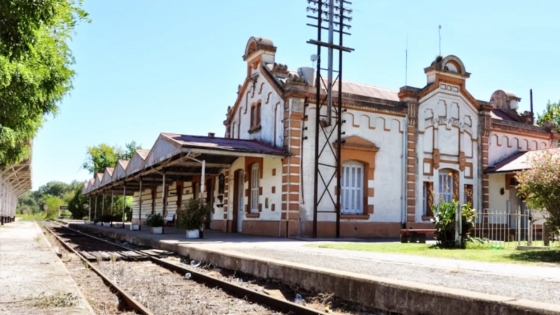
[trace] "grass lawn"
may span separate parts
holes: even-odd
[[[16,217],[23,221],[30,221],[41,220],[45,220],[46,216],[47,215],[43,212],[40,212],[36,214],[16,214]]]
[[[374,243],[337,243],[313,244],[307,246],[314,247],[344,250],[362,251],[384,253],[415,255],[446,258],[490,262],[521,263],[552,263],[560,265],[560,247],[556,241],[550,250],[539,250],[521,251],[515,250],[517,243],[509,245],[502,249],[493,249],[488,246],[484,245],[469,244],[468,249],[441,249],[432,244]]]

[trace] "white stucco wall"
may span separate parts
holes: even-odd
[[[494,174],[489,176],[489,201],[490,207],[488,210],[489,215],[488,220],[489,223],[507,223],[507,216],[504,214],[508,213],[510,205],[510,190],[505,188],[505,174]],[[500,191],[503,187],[505,193],[501,196]]]
[[[374,205],[374,213],[369,217],[369,222],[400,222],[402,204],[401,200],[402,192],[403,164],[402,159],[403,137],[404,119],[401,117],[368,112],[349,108],[342,116],[346,121],[342,129],[344,138],[357,136],[374,143],[379,149],[376,155],[374,179],[368,182],[369,188],[374,188],[374,197],[368,197],[368,204]],[[302,129],[304,136],[308,134],[309,140],[304,140],[302,146],[301,169],[302,179],[301,192],[303,196],[301,205],[302,211],[302,220],[309,221],[313,220],[314,166],[316,162],[314,152],[315,144],[313,140],[315,132],[315,118],[316,108],[312,103],[308,108],[309,120],[303,124],[302,128],[308,127],[307,131]],[[318,213],[318,221],[336,221],[336,216],[330,198],[326,194],[319,206],[319,211],[333,211],[329,213]],[[325,153],[321,162],[334,165],[334,156]],[[334,197],[335,181],[333,181],[329,189]],[[320,132],[320,148],[325,142],[325,138]],[[320,186],[319,191],[325,189],[322,181],[318,180]],[[323,167],[323,174],[328,174],[328,168]],[[368,194],[367,187],[364,187],[364,194]]]
[[[527,151],[541,149],[546,149],[550,147],[550,140],[528,136],[524,136],[499,132],[491,132],[489,139],[489,165],[492,165],[520,151]]]
[[[259,203],[263,205],[259,218],[248,218],[243,210],[243,220],[275,221],[280,220],[282,204],[282,162],[280,158],[263,158],[263,177],[259,181],[259,186],[262,187],[262,195],[259,196]],[[228,194],[228,199],[227,203],[228,211],[228,220],[233,220],[235,184],[235,174],[237,170],[245,168],[245,158],[241,157],[236,160],[231,166],[229,176],[228,190],[226,190]],[[245,196],[245,189],[249,188],[249,183],[245,180],[243,187],[243,205],[247,205],[249,197]],[[223,210],[220,216],[216,213],[214,218],[219,219],[223,219]],[[273,185],[275,188],[275,193],[271,193]],[[275,210],[272,212],[272,204],[275,204]],[[272,175],[274,168],[277,175]],[[247,179],[250,174],[244,177]]]
[[[283,143],[283,126],[284,102],[282,98],[260,71],[259,67],[251,73],[258,76],[256,84],[250,83],[248,88],[242,96],[239,103],[237,110],[231,123],[232,127],[231,137],[243,139],[255,139],[277,147],[282,147]],[[261,101],[261,128],[258,132],[249,133],[251,118],[251,106]]]
[[[460,92],[459,86],[440,83],[440,87],[419,100],[418,119],[418,129],[417,152],[418,161],[416,190],[416,222],[423,222],[422,217],[424,213],[423,197],[423,181],[433,182],[433,190],[436,195],[440,191],[439,182],[439,171],[444,170],[453,170],[459,172],[459,198],[462,203],[467,199],[464,193],[464,185],[473,185],[474,193],[475,207],[480,207],[480,201],[478,189],[478,115],[475,109]],[[433,168],[431,176],[429,164],[425,164],[424,159],[433,159],[434,148],[440,151],[440,163],[438,169]],[[460,171],[459,158],[460,152],[464,152],[466,160],[466,166],[464,171]],[[437,202],[437,196],[433,202]]]

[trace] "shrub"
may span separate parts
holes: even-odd
[[[190,199],[187,203],[182,206],[181,209],[177,211],[176,227],[188,230],[197,230],[201,228],[204,224],[211,211],[210,206],[205,204],[202,200],[194,199]]]
[[[89,216],[84,216],[82,219],[85,221],[89,221]]]
[[[162,215],[159,213],[153,213],[148,216],[146,221],[146,225],[150,227],[161,227],[164,225],[164,221]]]
[[[431,221],[435,224],[437,245],[442,248],[451,248],[456,247],[455,240],[455,232],[456,212],[459,207],[459,203],[454,200],[450,202],[441,202],[433,207],[434,218]],[[474,227],[474,223],[476,215],[475,209],[472,208],[470,203],[461,205],[461,214],[462,218],[461,223],[461,242],[460,247],[465,249],[467,240],[470,240],[470,235]]]
[[[60,211],[60,218],[65,218],[65,219],[73,217],[72,216],[72,212],[71,212],[68,210],[64,210]]]
[[[542,211],[547,221],[547,228],[554,232],[560,228],[560,153],[555,149],[541,151],[536,151],[533,157],[528,159],[527,163],[530,168],[516,174],[518,193],[520,197],[524,198],[528,206],[537,211]]]

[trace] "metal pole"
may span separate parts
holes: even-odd
[[[165,225],[166,207],[166,174],[167,173],[163,172],[163,177],[162,196],[162,207],[163,207],[162,211],[162,215],[164,219],[164,223],[162,229],[162,234],[166,233],[165,232]]]
[[[342,167],[341,163],[342,127],[342,75],[343,71],[342,69],[343,65],[342,61],[343,55],[343,51],[339,49],[338,84],[338,100],[337,113],[338,111],[337,120],[337,142],[338,142],[336,150],[336,185],[337,189],[336,194],[336,238],[340,238],[340,227],[341,205],[341,173]],[[340,1],[339,35],[339,45],[343,47],[344,1]],[[363,189],[367,194],[367,184]],[[367,210],[367,203],[362,206]],[[331,11],[331,22],[334,19]],[[335,23],[330,23],[331,27]],[[331,1],[331,9],[332,11],[332,0]],[[363,174],[366,178],[367,174]],[[332,50],[332,45],[330,49]]]
[[[115,215],[114,214],[114,192],[115,191],[111,190],[111,216]],[[111,217],[110,223],[110,227],[114,226],[113,225],[113,217]]]
[[[319,158],[319,143],[320,145],[319,137],[320,133],[319,131],[320,125],[321,93],[321,46],[317,44],[317,53],[318,57],[317,61],[316,86],[316,94],[315,101],[316,105],[315,130],[315,157]],[[317,159],[314,164],[314,200],[312,237],[317,238],[318,203],[318,193],[319,171],[319,164]],[[323,11],[322,13],[323,0],[318,0],[317,31],[317,41],[321,43],[322,27],[322,19]],[[289,222],[289,214],[290,212],[289,201],[288,197],[288,209],[286,218]]]
[[[517,206],[517,246],[521,246],[521,206]]]
[[[102,197],[102,217],[104,214],[104,207],[105,203],[104,202],[105,198],[105,194],[103,194]]]
[[[91,214],[91,197],[90,195],[88,199],[89,199],[88,215],[88,221],[92,221]]]
[[[123,200],[122,217],[121,215],[122,223],[122,227],[124,230],[125,226],[125,215],[126,197],[126,186],[124,183],[123,188]]]
[[[140,220],[138,222],[139,228],[137,229],[141,230],[141,220],[142,202],[143,193],[142,184],[142,179],[140,176],[140,186],[139,207],[139,215],[138,219]]]
[[[329,127],[331,125],[332,117],[332,106],[333,102],[332,98],[333,76],[333,48],[334,22],[333,20],[334,16],[334,0],[329,0],[329,17],[328,40],[329,45],[328,50],[328,89],[327,93],[328,97],[327,112],[327,123]],[[343,15],[343,11],[341,9],[340,13],[341,17]],[[339,73],[340,75],[340,68]],[[338,92],[341,93],[341,91]]]
[[[205,191],[205,160],[202,160],[201,180],[200,198],[201,199],[203,198],[203,194]]]
[[[98,195],[95,195],[95,205],[94,216],[94,220],[97,219],[97,207],[98,201],[97,199]]]

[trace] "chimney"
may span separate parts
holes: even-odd
[[[214,132],[209,132],[208,135],[209,138],[214,138],[215,134]]]

